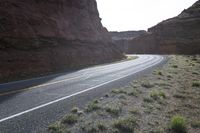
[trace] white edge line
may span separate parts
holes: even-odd
[[[86,89],[82,91],[80,91],[78,92],[64,97],[53,101],[47,103],[33,108],[27,110],[16,114],[2,119],[1,118],[0,123],[1,123],[7,120],[17,117],[22,115],[33,111],[47,106],[58,102],[69,98],[80,94],[94,89],[102,86],[115,81],[119,80],[134,74],[141,71],[151,67],[159,63],[163,60],[163,58],[161,55],[161,60],[160,60],[157,62],[153,63],[153,64],[138,71],[133,72],[135,73],[128,74],[119,78],[111,80],[107,82],[105,82],[96,86]]]

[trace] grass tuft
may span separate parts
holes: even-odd
[[[200,87],[200,81],[194,81],[192,84],[193,87]]]
[[[115,121],[113,125],[114,127],[123,132],[129,133],[133,133],[134,131],[134,129],[137,125],[136,119],[132,117],[127,117],[129,118],[122,118]]]
[[[98,100],[94,100],[94,101],[89,103],[86,108],[86,111],[89,112],[97,110],[101,108],[98,103],[99,103]]]
[[[132,114],[135,114],[136,115],[140,113],[139,109],[135,108],[131,108],[130,110],[129,108],[129,112]]]
[[[143,100],[144,102],[149,103],[153,103],[153,99],[149,97],[145,97]]]
[[[67,124],[74,124],[79,121],[78,120],[79,117],[75,114],[70,114],[66,115],[62,120],[62,123]]]
[[[105,108],[106,112],[107,112],[113,115],[119,115],[119,114],[121,111],[122,110],[121,107],[111,106],[106,106]]]
[[[83,129],[86,133],[90,133],[105,132],[107,130],[107,126],[105,125],[106,124],[100,121],[96,121],[94,122],[90,122],[86,123],[83,127],[82,125],[82,131]]]
[[[176,65],[171,66],[174,68],[178,68],[178,66]]]
[[[165,92],[161,91],[154,90],[150,92],[150,97],[151,97],[155,100],[157,100],[161,98],[162,96],[162,98],[166,98],[166,96]]]
[[[195,128],[200,128],[200,121],[193,121],[191,124],[192,127]]]
[[[73,107],[71,110],[72,113],[78,113],[79,109],[78,107]]]
[[[172,117],[170,125],[172,130],[176,133],[186,133],[187,132],[186,127],[186,119],[185,118],[178,115]]]
[[[159,96],[162,96],[160,97],[166,98],[166,95],[164,91],[159,91]]]
[[[122,89],[114,89],[116,90],[112,90],[111,92],[117,94],[127,94],[127,91]]]
[[[159,70],[158,75],[163,76],[163,73],[160,71]]]
[[[147,83],[142,83],[141,86],[146,88],[150,88],[154,87],[154,85],[149,83],[150,82],[145,82]]]
[[[128,92],[129,97],[130,96],[133,96],[138,97],[140,93],[141,95],[142,92],[141,91],[135,88],[132,88],[131,91]]]
[[[62,133],[62,131],[60,127],[60,125],[57,121],[57,123],[53,124],[48,127],[48,131],[51,133]]]

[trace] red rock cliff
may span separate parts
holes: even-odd
[[[130,41],[129,48],[129,53],[150,53],[159,54],[157,53],[166,54],[200,54],[200,0],[198,0],[196,3],[189,8],[185,10],[179,15],[178,16],[164,21],[153,27],[148,30],[150,34],[142,36],[141,36]]]
[[[63,70],[70,68],[76,68],[93,64],[101,63],[119,59],[123,57],[111,42],[107,30],[102,26],[97,9],[97,4],[95,0],[1,0],[0,3],[0,72],[0,79],[5,81],[16,78],[25,77]]]

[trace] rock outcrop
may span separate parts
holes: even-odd
[[[102,25],[97,8],[97,4],[95,0],[1,0],[0,3],[0,75],[0,81],[6,81],[10,80],[41,75],[49,73],[56,72],[73,68],[79,68],[85,66],[117,60],[124,57],[112,42],[108,32]]]
[[[149,29],[148,30],[148,34],[146,35],[140,36],[136,38],[131,40],[129,43],[129,53],[143,53],[164,54],[200,54],[200,0],[198,0],[196,3],[189,8],[185,10],[179,15],[178,16],[164,21],[153,27]]]

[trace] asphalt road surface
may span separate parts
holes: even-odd
[[[98,98],[103,96],[111,90],[115,88],[120,87],[127,85],[131,81],[146,72],[153,70],[157,66],[161,65],[166,61],[165,57],[157,55],[136,55],[139,57],[137,59],[115,63],[91,67],[73,72],[69,73],[65,73],[54,75],[38,78],[3,84],[0,84],[0,133],[36,133],[47,132],[47,128],[49,124],[53,123],[61,118],[64,114],[68,113],[73,106],[77,106],[81,108],[89,101],[93,99]]]

